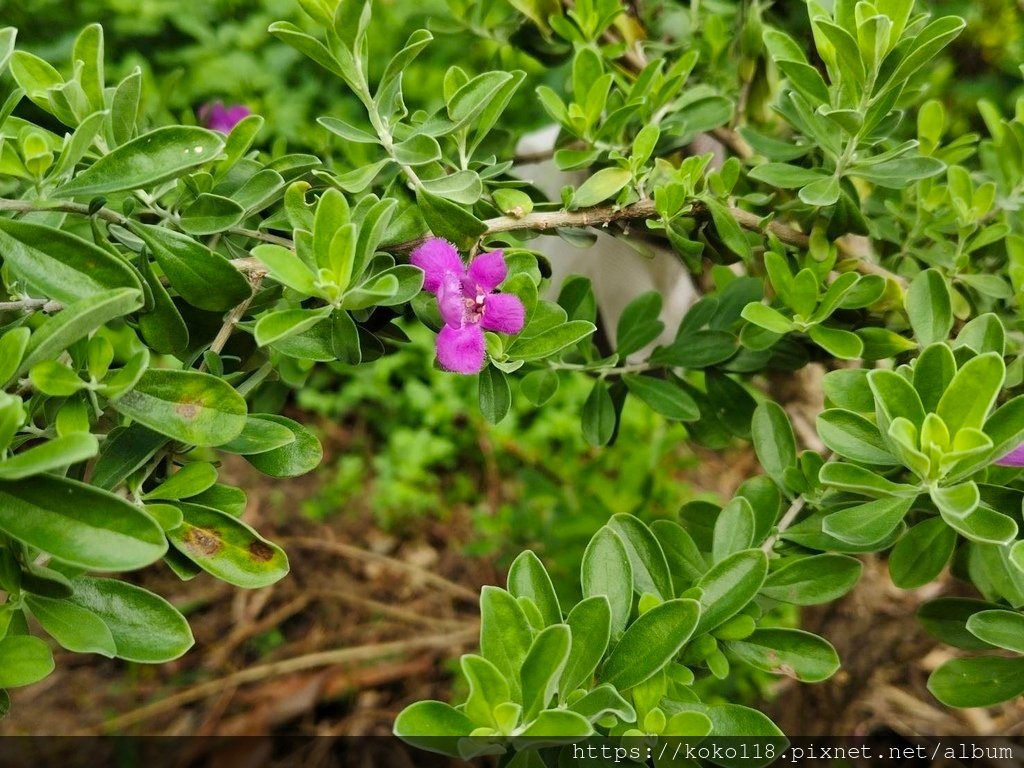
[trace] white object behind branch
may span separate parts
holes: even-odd
[[[644,245],[655,253],[653,258],[645,257],[619,239],[605,233],[599,233],[597,241],[592,247],[579,248],[556,236],[542,236],[531,242],[531,246],[543,253],[550,261],[553,269],[552,292],[555,297],[564,279],[573,274],[587,276],[592,282],[602,322],[609,336],[614,339],[617,322],[627,304],[640,294],[653,290],[661,294],[663,301],[661,318],[666,326],[665,331],[650,347],[637,353],[636,357],[641,358],[655,345],[671,342],[685,312],[697,299],[698,295],[688,272],[669,248]],[[585,173],[562,172],[550,159],[542,162],[517,165],[515,173],[533,184],[552,200],[559,200],[561,188],[567,185],[578,186],[586,177]],[[551,151],[558,134],[558,126],[554,126],[525,135],[517,147],[518,154],[529,155]]]

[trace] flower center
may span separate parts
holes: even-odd
[[[475,297],[467,297],[464,299],[465,313],[465,323],[478,324],[484,315],[486,306],[485,301],[486,295],[478,290]]]

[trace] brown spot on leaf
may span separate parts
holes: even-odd
[[[272,559],[274,552],[272,548],[261,541],[256,540],[249,544],[248,549],[253,559],[259,562],[266,562]]]
[[[189,530],[185,537],[186,544],[195,552],[204,556],[214,556],[221,550],[222,546],[219,532],[215,529],[210,529],[195,527]]]
[[[198,405],[191,403],[183,402],[175,405],[175,412],[184,419],[189,420],[193,420],[198,415],[199,411]]]

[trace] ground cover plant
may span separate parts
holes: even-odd
[[[827,639],[801,628],[794,608],[834,602],[856,586],[866,555],[884,556],[893,584],[908,591],[952,575],[971,596],[934,598],[909,618],[961,651],[932,672],[928,689],[946,707],[989,706],[1024,694],[1024,547],[1022,537],[1024,410],[1020,307],[1024,278],[1024,102],[1020,9],[992,2],[1007,24],[984,36],[944,5],[898,0],[822,3],[455,0],[423,16],[361,0],[301,0],[225,27],[250,45],[238,66],[253,66],[252,50],[274,51],[283,72],[317,86],[292,89],[278,81],[263,105],[205,81],[177,95],[109,46],[98,23],[76,32],[67,58],[21,46],[15,26],[0,29],[0,386],[0,690],[32,685],[53,672],[52,646],[140,663],[172,662],[194,643],[187,620],[166,600],[121,575],[162,562],[184,581],[203,573],[242,589],[260,589],[288,577],[287,552],[242,520],[246,489],[222,481],[221,460],[232,454],[275,479],[315,471],[323,451],[312,429],[281,411],[293,399],[326,413],[364,406],[468,400],[506,442],[546,440],[561,454],[648,441],[645,424],[714,451],[749,443],[761,464],[723,504],[691,499],[675,515],[643,520],[614,500],[574,521],[552,571],[529,549],[512,560],[506,584],[482,589],[478,650],[458,662],[469,687],[462,702],[413,702],[393,723],[402,739],[454,755],[499,754],[518,765],[555,764],[553,744],[593,736],[686,739],[783,735],[766,715],[730,694],[739,679],[778,674],[810,685],[834,676],[842,662]],[[588,279],[572,276],[553,289],[543,237],[594,249],[597,228],[645,252],[667,246],[692,275],[700,297],[668,331],[660,293],[642,293],[610,324]],[[550,160],[581,178],[552,201],[516,172],[516,146],[528,129],[548,123],[560,129]],[[415,367],[401,364],[409,346],[431,350],[451,381],[432,396]],[[813,388],[813,425],[791,421],[779,377]],[[631,468],[632,486],[673,502],[654,452]],[[214,37],[153,54],[201,68],[223,42]],[[428,485],[440,459],[425,450],[403,507]],[[565,414],[566,393],[578,405],[572,438],[543,433]],[[348,463],[340,484],[390,466]]]

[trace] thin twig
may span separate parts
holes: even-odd
[[[760,548],[766,553],[770,553],[780,537],[795,521],[805,506],[807,501],[803,495],[799,495],[793,501],[779,522],[774,532],[766,539]]]
[[[223,324],[209,347],[209,351],[218,354],[222,351],[233,333],[237,324],[244,315],[255,296],[266,274],[264,270],[254,269],[248,272],[248,277],[251,289],[250,295],[230,311],[226,316]],[[198,369],[203,372],[206,368],[206,361],[204,360]]]
[[[765,540],[761,547],[762,551],[769,554],[781,536],[796,520],[806,505],[806,498],[801,494],[794,498],[790,506],[783,515],[772,534]],[[826,459],[826,463],[834,460],[837,457],[833,454]]]
[[[285,546],[292,546],[334,553],[347,557],[380,564],[416,577],[432,585],[443,589],[458,598],[476,601],[479,597],[477,592],[426,569],[394,558],[341,542],[308,538],[290,538],[281,543]]]
[[[316,589],[311,592],[312,596],[341,602],[360,607],[370,613],[378,613],[407,623],[431,626],[435,628],[448,629],[466,624],[465,620],[460,619],[428,616],[371,599],[357,596],[338,589]]]
[[[48,299],[27,299],[23,300],[6,302],[0,302],[0,312],[23,311],[42,311],[45,313],[52,313],[60,310],[64,307],[60,302]]]
[[[509,232],[529,230],[544,231],[565,228],[605,227],[616,222],[655,219],[658,215],[653,200],[643,200],[628,206],[602,206],[574,211],[563,210],[532,213],[518,218],[505,216],[485,220],[485,236]],[[804,250],[809,247],[809,235],[773,219],[765,225],[760,215],[732,206],[729,211],[743,229],[764,234],[771,233],[785,244]],[[105,207],[92,212],[86,205],[74,203],[33,203],[29,201],[0,199],[0,210],[53,210],[93,216],[127,227],[129,219]],[[904,279],[867,260],[852,251],[843,242],[838,242],[837,247],[844,258],[855,262],[857,271],[868,274],[879,274],[905,285]],[[228,231],[247,237],[290,247],[294,246],[291,240],[253,230],[243,229]],[[427,240],[425,236],[390,246],[386,249],[393,253],[408,253]],[[232,259],[232,264],[241,271],[265,270],[264,266],[255,258]],[[704,205],[695,202],[689,215],[704,218],[710,214]]]
[[[93,735],[98,732],[118,731],[206,698],[226,688],[257,682],[268,678],[322,667],[369,661],[419,650],[438,649],[452,650],[477,640],[479,628],[474,626],[459,632],[439,634],[399,641],[365,645],[319,652],[243,669],[218,679],[205,682],[141,707],[91,728],[79,732],[74,735]]]

